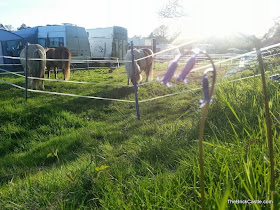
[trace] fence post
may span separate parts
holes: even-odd
[[[28,43],[26,43],[25,50],[26,48],[26,52],[25,65],[25,101],[27,101],[28,95]]]
[[[156,53],[156,39],[152,39],[152,49],[153,53]],[[155,59],[153,59],[153,69],[155,69]]]
[[[135,102],[137,115],[137,119],[140,120],[139,104],[138,101],[138,92],[137,94],[138,88],[136,82],[135,66],[134,52],[133,49],[134,51],[133,46],[133,41],[130,42],[131,46],[131,52],[132,68],[132,77],[134,88]]]

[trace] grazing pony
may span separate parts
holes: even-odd
[[[52,68],[54,69],[55,79],[57,79],[57,68],[61,68],[63,72],[64,76],[64,80],[68,80],[70,77],[70,67],[71,53],[69,49],[65,47],[61,46],[60,46],[56,48],[49,48],[46,53],[47,59],[66,59],[66,61],[55,61],[57,60],[51,61],[47,61],[47,65],[46,63],[48,74],[48,78],[50,78],[50,69]]]
[[[41,45],[37,44],[28,44],[28,59],[35,59],[33,60],[28,60],[27,63],[28,68],[28,72],[27,76],[30,77],[44,78],[46,63],[46,52],[44,48]],[[43,91],[44,89],[44,80],[33,79],[29,79],[28,85],[33,87],[32,88],[32,89],[36,89],[38,88],[38,84],[41,83],[41,87]],[[26,73],[26,47],[27,49],[26,45],[25,48],[20,52],[21,63]]]
[[[139,50],[135,49],[133,51],[135,60],[139,60],[137,61],[135,61],[135,68],[136,82],[137,84],[141,82],[142,79],[141,72],[144,71],[146,75],[146,82],[150,81],[149,80],[149,77],[153,75],[152,69],[153,59],[153,51],[147,48],[144,48]],[[125,58],[125,67],[127,74],[128,80],[127,85],[129,85],[129,80],[131,80],[133,84],[132,66],[131,59],[131,50],[129,50],[126,55]]]

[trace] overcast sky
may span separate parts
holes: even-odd
[[[76,1],[62,0],[0,0],[0,22],[5,25],[10,24],[15,28],[19,27],[23,23],[31,27],[41,25],[51,24],[72,23],[87,28],[108,27],[116,25],[127,28],[129,37],[136,35],[147,36],[156,28],[162,24],[169,24],[174,32],[179,31],[184,31],[184,36],[197,36],[213,34],[222,35],[234,31],[258,34],[262,33],[270,27],[273,23],[273,19],[280,16],[280,0],[187,0],[183,1],[185,10],[189,17],[179,19],[167,20],[163,19],[158,16],[158,12],[169,0],[80,0]]]

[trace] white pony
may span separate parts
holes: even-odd
[[[28,44],[28,58],[31,59],[39,59],[37,60],[28,60],[27,64],[28,68],[28,77],[31,77],[44,78],[46,63],[46,52],[44,48],[40,45],[36,44]],[[33,79],[29,79],[29,85],[33,86],[32,87],[32,89],[36,89],[38,88],[38,84],[41,83],[41,87],[44,91],[44,80]],[[26,71],[26,59],[25,61],[26,55],[26,45],[25,48],[20,52],[21,63],[25,71]]]
[[[152,69],[153,59],[153,51],[147,48],[136,50],[138,49],[133,49],[135,61],[135,68],[136,82],[137,84],[141,82],[142,79],[141,72],[144,71],[146,75],[146,82],[150,81],[149,80],[149,77],[153,75]],[[127,85],[129,85],[129,80],[131,80],[133,84],[132,66],[132,62],[130,62],[132,58],[131,51],[132,50],[129,50],[126,55],[125,58],[125,67],[127,74],[128,80]]]

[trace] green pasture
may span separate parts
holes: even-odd
[[[139,103],[141,120],[137,121],[135,103],[91,99],[29,92],[28,101],[24,101],[24,91],[0,82],[0,209],[200,209],[200,183],[198,159],[198,131],[201,115],[198,100],[203,97],[202,90],[197,90],[155,100]],[[228,83],[228,80],[254,75],[252,69],[226,79],[221,77],[215,91],[215,98],[210,108],[204,135],[204,149],[206,204],[207,209],[271,209],[271,204],[230,204],[227,200],[270,200],[270,165],[266,134],[266,129],[261,81],[259,77]],[[129,100],[134,100],[133,87],[63,83],[47,81],[44,88],[48,91]],[[267,79],[267,84],[272,122],[276,167],[276,194],[279,194],[280,180],[279,176],[280,112],[280,95],[279,84]],[[168,88],[156,82],[139,87],[139,100],[143,100],[200,87],[202,72],[190,75],[190,84],[179,84],[173,88]],[[105,69],[71,72],[71,80],[113,84],[126,84],[127,80],[124,68],[122,67],[110,73]],[[8,75],[0,75],[1,79],[24,87],[24,78]],[[156,66],[154,77],[165,73],[157,73],[157,70],[163,70],[167,67],[162,64]],[[62,79],[61,72],[58,77]],[[266,69],[271,71],[276,69]]]

